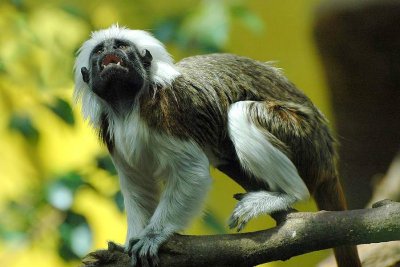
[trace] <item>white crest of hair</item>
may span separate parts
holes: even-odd
[[[151,83],[162,87],[169,86],[180,73],[175,68],[172,58],[165,48],[163,44],[148,32],[141,30],[132,30],[125,27],[120,27],[117,23],[108,28],[93,32],[90,39],[85,42],[78,51],[78,55],[74,66],[75,78],[75,88],[74,95],[75,101],[82,100],[82,111],[84,118],[89,120],[95,127],[99,126],[101,113],[105,108],[105,103],[98,96],[94,94],[83,80],[80,68],[85,67],[89,69],[89,58],[93,49],[100,43],[111,38],[127,40],[135,44],[135,45],[141,53],[145,48],[150,52],[153,58],[151,65]]]
[[[309,192],[305,184],[299,175],[295,166],[287,156],[277,148],[272,145],[267,136],[260,127],[253,123],[248,114],[248,105],[254,101],[241,101],[231,105],[228,115],[228,130],[240,162],[244,170],[252,174],[257,178],[267,183],[272,191],[283,193],[297,200],[303,200],[309,198]]]

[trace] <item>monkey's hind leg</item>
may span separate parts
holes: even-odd
[[[229,220],[229,224],[231,228],[237,227],[238,231],[242,230],[249,220],[261,214],[270,214],[279,211],[289,209],[293,203],[309,198],[309,192],[305,184],[299,175],[295,166],[292,162],[279,148],[279,140],[257,122],[260,121],[261,117],[269,116],[272,114],[265,114],[266,110],[262,108],[263,102],[249,101],[241,101],[232,105],[228,114],[228,127],[229,135],[234,145],[238,159],[242,168],[256,178],[266,183],[271,191],[256,191],[246,193],[236,206]],[[260,105],[258,109],[254,109],[254,105]]]

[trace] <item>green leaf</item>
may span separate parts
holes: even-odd
[[[195,46],[205,52],[218,52],[222,50],[228,39],[230,24],[229,16],[227,8],[223,1],[205,0],[195,9],[193,13],[188,15],[182,23],[179,34],[178,41],[183,45],[187,47],[191,47]]]
[[[261,33],[264,28],[264,24],[261,18],[244,6],[236,5],[231,8],[231,14],[238,19],[246,26],[251,30],[256,33]]]
[[[73,191],[75,191],[81,186],[84,184],[85,184],[82,177],[78,172],[74,171],[71,171],[55,177],[55,179],[59,182],[63,184],[67,187]]]
[[[25,1],[23,0],[11,0],[11,5],[12,3],[15,7],[20,8],[24,7]]]
[[[7,72],[6,66],[3,60],[1,58],[0,61],[0,74],[6,74]]]
[[[70,171],[56,176],[51,179],[51,184],[50,182],[49,187],[55,186],[60,186],[65,187],[72,191],[74,193],[80,187],[85,184],[86,184],[82,177],[78,172],[74,171]]]
[[[85,217],[72,211],[68,211],[66,215],[65,221],[59,226],[60,242],[58,248],[59,255],[66,260],[74,260],[78,259],[87,254],[92,244],[92,233],[90,228]]]
[[[113,175],[117,175],[117,172],[113,163],[110,156],[108,155],[101,155],[97,157],[96,156],[97,167],[106,171],[110,174]]]
[[[33,145],[36,145],[39,139],[39,132],[28,115],[21,115],[13,113],[9,121],[9,129],[17,132],[24,136],[24,137],[27,141]]]
[[[46,104],[46,108],[47,107],[56,115],[66,123],[69,125],[73,126],[75,122],[73,112],[71,107],[69,103],[66,101],[60,98],[56,98],[56,99],[55,103],[50,104]]]
[[[211,211],[207,211],[204,216],[203,218],[205,225],[218,234],[222,234],[226,233],[225,227],[224,226],[216,217]]]
[[[184,18],[184,16],[182,15],[176,15],[165,18],[162,18],[155,23],[152,28],[154,29],[153,33],[155,37],[159,40],[164,43],[172,41],[176,41],[177,35],[178,30],[180,25],[181,25]]]
[[[62,258],[67,261],[78,260],[79,258],[79,256],[75,254],[72,250],[70,246],[67,242],[64,242],[64,240],[60,240],[60,242],[58,248],[58,253],[61,257]]]
[[[124,205],[124,201],[123,196],[121,192],[122,191],[117,191],[114,195],[113,197],[114,201],[120,212],[123,212],[125,207]]]

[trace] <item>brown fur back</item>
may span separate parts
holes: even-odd
[[[230,105],[238,101],[249,100],[257,101],[257,105],[250,108],[251,117],[256,119],[256,122],[274,136],[273,144],[283,152],[292,160],[309,190],[313,194],[320,209],[329,210],[346,210],[346,202],[337,176],[334,142],[324,117],[308,98],[282,75],[280,71],[269,64],[238,56],[227,54],[211,54],[187,58],[179,62],[176,66],[182,75],[176,78],[171,87],[161,88],[151,88],[149,92],[141,95],[140,104],[140,113],[151,128],[185,139],[193,139],[204,148],[212,149],[212,153],[223,161],[230,162],[231,166],[235,166],[235,172],[240,177],[240,167],[236,166],[237,160],[232,143],[228,137],[227,128],[227,116]],[[334,249],[340,267],[350,266],[355,267],[361,266],[359,262],[355,247],[342,247]]]

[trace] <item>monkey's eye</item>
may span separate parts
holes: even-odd
[[[98,48],[95,50],[96,55],[97,54],[101,54],[104,50],[104,48],[102,47]]]

